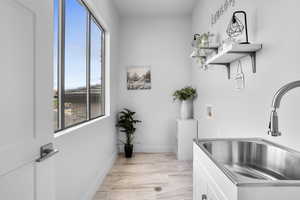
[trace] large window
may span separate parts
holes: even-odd
[[[53,100],[54,102],[54,130],[59,131],[101,116],[105,115],[105,88],[104,84],[105,78],[104,48],[105,50],[105,31],[93,15],[81,0],[54,0],[54,90]]]

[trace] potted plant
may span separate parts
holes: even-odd
[[[126,140],[125,142],[121,141],[124,145],[124,149],[125,155],[126,158],[130,158],[132,157],[133,149],[133,144],[134,134],[136,130],[135,125],[136,124],[142,122],[139,120],[134,119],[135,112],[132,112],[132,111],[128,109],[125,109],[119,113],[119,118],[117,123],[116,126],[120,128],[120,132],[124,132],[126,136]]]
[[[180,100],[181,102],[180,115],[181,119],[189,119],[193,118],[193,101],[197,96],[197,94],[196,89],[193,88],[189,86],[188,86],[176,91],[173,94],[173,100]]]

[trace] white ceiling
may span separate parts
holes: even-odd
[[[191,14],[196,0],[114,0],[116,6],[121,16],[162,16],[173,15],[186,15]]]

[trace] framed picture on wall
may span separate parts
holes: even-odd
[[[127,89],[130,90],[138,90],[151,89],[151,67],[149,66],[131,66],[127,68]]]

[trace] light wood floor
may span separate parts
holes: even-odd
[[[94,200],[192,200],[192,162],[182,161],[177,161],[174,154],[170,153],[148,154],[140,153],[135,155],[132,159],[126,159],[120,154],[114,166],[105,179],[104,182],[95,195]]]

